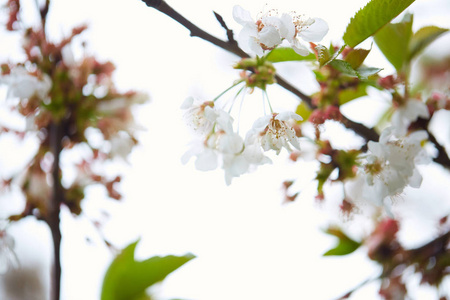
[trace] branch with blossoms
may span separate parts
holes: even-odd
[[[61,208],[66,207],[75,217],[83,214],[81,203],[85,196],[84,192],[87,187],[94,184],[103,186],[111,199],[120,200],[122,196],[117,188],[121,180],[121,174],[106,174],[101,165],[119,159],[126,160],[127,155],[138,142],[135,135],[139,127],[135,124],[131,110],[134,105],[143,103],[149,99],[147,95],[133,91],[119,92],[111,79],[115,68],[111,62],[100,62],[95,57],[85,54],[80,58],[75,58],[71,48],[75,40],[87,27],[83,25],[73,29],[70,35],[58,42],[52,42],[47,37],[45,25],[51,1],[46,0],[42,7],[36,7],[41,17],[40,27],[26,27],[21,20],[20,0],[9,0],[7,5],[9,9],[9,18],[5,28],[23,36],[23,49],[26,59],[19,63],[6,62],[1,64],[0,84],[7,87],[6,103],[11,111],[21,117],[26,126],[20,129],[4,127],[0,127],[0,133],[13,133],[20,139],[35,137],[38,141],[38,148],[24,169],[8,178],[2,178],[1,191],[4,192],[19,187],[25,198],[25,207],[23,211],[9,217],[8,222],[14,222],[32,216],[39,220],[43,220],[49,226],[53,240],[54,264],[51,279],[51,299],[60,300],[61,274],[60,247],[62,234],[60,228],[60,218]],[[66,171],[61,166],[61,156],[71,152],[78,153],[78,159],[71,162],[71,167],[77,176],[72,179],[67,179]],[[4,229],[0,227],[0,259],[3,253],[14,253],[11,238]],[[13,256],[7,260],[5,272],[17,265]],[[110,246],[109,242],[105,240],[105,245]]]
[[[397,274],[398,268],[414,265],[416,272],[420,273],[424,282],[438,287],[448,272],[448,232],[417,249],[405,250],[395,238],[399,225],[395,219],[386,220],[386,216],[395,217],[391,202],[408,188],[420,188],[422,177],[417,166],[433,161],[449,170],[450,160],[446,150],[429,129],[429,124],[437,111],[450,109],[450,92],[445,84],[439,87],[426,85],[439,80],[435,77],[423,78],[422,82],[411,83],[409,79],[412,61],[431,43],[448,30],[434,26],[423,27],[416,32],[412,32],[412,15],[406,14],[400,23],[389,23],[413,2],[402,0],[395,4],[372,0],[352,18],[343,36],[344,46],[332,45],[327,47],[319,43],[329,29],[327,23],[319,18],[309,18],[292,12],[282,13],[274,9],[260,13],[255,21],[250,13],[239,6],[233,8],[233,18],[242,28],[236,39],[221,16],[214,12],[217,19],[226,32],[228,40],[221,40],[202,30],[173,9],[163,0],[141,0],[148,6],[158,10],[187,28],[193,37],[198,37],[242,58],[232,68],[240,70],[239,78],[224,92],[212,100],[203,101],[189,97],[182,105],[187,123],[192,128],[196,138],[182,159],[185,164],[194,156],[196,169],[207,171],[222,167],[227,185],[231,184],[232,180],[264,164],[271,163],[270,152],[288,151],[292,161],[302,161],[314,158],[320,163],[316,173],[317,193],[316,197],[320,202],[326,199],[325,186],[340,183],[344,191],[341,208],[343,213],[350,214],[360,206],[368,204],[378,207],[373,217],[375,230],[360,242],[353,241],[342,230],[330,228],[327,232],[339,238],[339,245],[325,255],[346,255],[363,245],[368,247],[368,256],[382,265],[384,270],[380,294],[387,300],[399,292],[406,296],[406,286]],[[262,90],[262,102],[269,107],[269,112],[257,119],[244,137],[240,136],[233,126],[233,118],[229,113],[234,102],[223,104],[217,99],[223,99],[225,94],[240,86],[235,96],[258,89]],[[392,104],[374,129],[367,127],[348,118],[341,113],[341,106],[368,94],[373,89],[380,91]],[[320,91],[307,96],[276,73],[276,62],[303,61],[310,63],[320,87]],[[337,122],[365,139],[359,148],[347,150],[335,147],[331,141],[322,136],[328,122]],[[355,47],[372,36],[376,44],[396,70],[395,74],[382,77],[378,73],[383,69],[366,66],[364,62],[370,50]],[[295,111],[275,112],[272,108],[267,89],[271,84],[278,84],[302,100]],[[287,201],[294,201],[300,192],[292,191],[294,180],[283,183]],[[432,268],[433,280],[429,280],[424,266],[425,260],[439,258],[439,267]],[[432,144],[437,154],[431,155],[424,144]],[[396,249],[386,253],[385,242]],[[308,132],[307,125],[312,125],[314,132]],[[403,259],[397,260],[399,251]]]
[[[148,6],[156,9],[173,19],[189,30],[192,37],[198,37],[220,48],[236,55],[242,58],[248,58],[251,56],[239,47],[233,36],[233,32],[226,25],[221,16],[215,13],[216,17],[227,32],[228,42],[213,36],[200,28],[188,20],[182,15],[176,11],[164,1],[154,0],[141,0]],[[366,127],[362,124],[349,119],[341,114],[339,118],[345,127],[352,130],[367,141],[378,141],[379,135],[375,129]],[[311,109],[318,109],[317,103],[312,98],[305,94],[285,80],[281,75],[274,74],[274,82],[298,97]],[[438,155],[433,160],[447,168],[450,168],[450,159],[446,150],[436,139],[433,134],[429,132],[426,126],[423,129],[428,131],[429,139],[435,146],[438,151]],[[296,51],[305,54],[305,48]],[[261,54],[262,47],[254,53]],[[387,81],[390,77],[388,79],[380,78],[380,82]],[[254,68],[249,68],[249,71],[254,72]]]

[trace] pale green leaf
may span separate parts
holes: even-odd
[[[344,42],[350,47],[354,47],[374,34],[382,27],[388,23],[415,1],[413,0],[371,0],[364,8],[360,9],[350,21],[347,27],[343,37]]]
[[[281,48],[276,48],[269,52],[269,53],[266,58],[269,61],[273,63],[279,62],[292,61],[314,61],[316,60],[316,56],[312,53],[306,56],[302,56],[298,54],[291,48],[283,47],[279,47]]]
[[[168,275],[195,257],[190,254],[182,256],[173,256],[171,255],[162,257],[156,256],[143,261],[135,261],[134,254],[138,241],[126,247],[113,261],[107,271],[103,282],[101,300],[129,300],[142,299],[146,289],[152,285],[163,280]]]
[[[345,75],[353,77],[360,77],[360,76],[357,71],[353,69],[349,63],[343,60],[340,60],[336,59],[331,62],[330,63],[330,64],[332,67],[340,72]]]
[[[358,72],[360,80],[361,79],[366,79],[369,77],[378,73],[382,70],[381,68],[371,67],[366,67],[365,66],[358,68],[356,71]]]
[[[333,60],[329,63],[332,67],[340,72],[345,75],[352,77],[356,77],[363,80],[367,79],[370,76],[376,74],[382,70],[382,69],[378,68],[368,67],[361,67],[356,70],[352,68],[352,66],[347,62],[343,60],[340,60],[336,59],[334,60]]]
[[[382,28],[375,34],[374,39],[377,45],[381,51],[387,59],[397,70],[401,70],[408,57],[408,48],[409,44],[412,34],[412,26],[413,20],[412,15],[406,15],[403,21],[399,23],[391,23],[387,24]]]
[[[349,254],[353,252],[358,249],[361,245],[361,243],[356,241],[355,241],[346,235],[340,228],[334,227],[329,227],[325,232],[338,238],[338,244],[333,248],[329,250],[325,253],[322,255],[327,256],[336,256],[336,255],[340,256]]]
[[[418,54],[441,35],[449,30],[449,29],[440,28],[435,26],[428,26],[420,29],[412,36],[409,46],[409,59],[413,58]]]

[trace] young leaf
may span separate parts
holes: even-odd
[[[331,51],[324,46],[319,44],[314,48],[317,50],[319,65],[320,68],[328,64],[334,60],[344,49],[345,45],[338,50],[340,51],[335,51],[330,46],[331,50]]]
[[[361,79],[366,79],[369,77],[378,73],[382,70],[381,68],[369,67],[363,67],[365,66],[358,68],[356,71],[358,72],[360,80]]]
[[[353,49],[345,56],[344,60],[350,64],[353,69],[356,69],[360,67],[371,50],[370,48],[369,50],[363,49]]]
[[[338,238],[338,244],[333,248],[324,253],[323,256],[346,255],[351,253],[358,249],[361,245],[362,244],[356,241],[355,241],[346,235],[340,228],[334,227],[330,227],[324,232],[326,233],[334,236]]]
[[[322,67],[328,63],[331,59],[331,55],[328,49],[324,46],[319,44],[314,48],[317,50],[317,54],[320,67]]]
[[[382,28],[375,34],[374,39],[377,45],[381,51],[390,63],[398,70],[402,69],[402,68],[408,57],[408,47],[412,34],[412,27],[413,19],[411,14],[407,14],[403,20],[399,23],[393,23],[387,24]]]
[[[350,21],[347,27],[343,37],[344,42],[350,47],[354,47],[378,31],[378,30],[397,16],[410,5],[415,1],[413,0],[371,0],[364,8],[360,9]]]
[[[352,77],[356,77],[363,80],[367,79],[370,76],[376,74],[382,70],[382,69],[378,68],[368,67],[361,67],[356,70],[353,69],[351,65],[347,62],[343,60],[341,60],[335,59],[329,63],[331,66],[343,74]]]
[[[102,300],[130,300],[141,299],[148,287],[156,283],[161,281],[168,275],[195,257],[190,254],[182,256],[167,256],[163,257],[155,256],[143,261],[135,261],[134,254],[138,241],[136,241],[125,248],[113,261],[107,271],[103,283],[101,297]]]
[[[316,60],[316,56],[312,53],[306,56],[302,56],[296,53],[292,48],[288,48],[280,47],[281,48],[276,48],[271,51],[270,52],[267,56],[266,59],[272,63],[290,61],[314,61]]]
[[[409,55],[408,59],[410,60],[413,58],[442,34],[448,31],[448,29],[441,28],[434,26],[429,26],[419,29],[412,37],[409,46]]]

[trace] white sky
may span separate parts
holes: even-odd
[[[69,32],[73,25],[87,22],[91,28],[82,36],[88,50],[103,59],[113,60],[117,67],[115,81],[120,90],[134,89],[149,92],[152,102],[136,111],[139,122],[148,130],[140,134],[141,146],[130,156],[130,166],[121,166],[126,174],[121,186],[125,199],[120,204],[105,199],[102,191],[92,188],[83,204],[86,216],[74,219],[67,211],[63,211],[63,300],[98,299],[103,275],[112,257],[102,245],[88,218],[101,218],[100,210],[107,210],[111,216],[103,231],[106,237],[121,248],[141,236],[141,241],[137,251],[140,259],[155,255],[194,253],[198,257],[169,277],[160,288],[161,296],[206,300],[332,299],[369,277],[378,274],[376,266],[365,259],[364,250],[344,258],[324,258],[320,255],[334,245],[335,240],[319,231],[332,221],[339,221],[328,212],[335,208],[341,192],[338,188],[330,189],[330,202],[322,208],[314,202],[313,165],[289,163],[285,152],[270,165],[259,168],[257,172],[235,179],[230,187],[226,187],[222,170],[206,173],[194,170],[193,164],[181,165],[180,157],[186,151],[190,136],[184,127],[179,106],[189,94],[210,100],[232,84],[238,74],[230,66],[237,58],[197,38],[191,38],[183,27],[137,0],[131,1],[120,0],[74,1],[53,1],[48,22],[50,34],[56,38]],[[362,0],[342,1],[327,0],[304,2],[296,6],[293,1],[279,0],[268,5],[326,19],[331,30],[323,42],[339,41],[351,16],[367,2]],[[178,0],[168,3],[196,24],[219,37],[224,37],[223,30],[213,17],[212,9],[222,15],[229,26],[237,33],[239,28],[230,15],[235,1]],[[49,257],[32,255],[26,250],[31,247],[42,252],[49,251],[47,229],[41,224],[28,220],[10,230],[21,233],[17,237],[17,248],[23,264],[47,266]],[[412,5],[417,23],[424,19],[444,27],[450,27],[450,3],[445,0],[421,0]],[[282,205],[281,181],[301,176],[303,192],[296,202],[288,205]],[[298,101],[277,86],[268,90],[273,106],[286,109],[294,109]],[[241,126],[252,123],[256,111],[260,111],[260,93],[245,98]],[[409,240],[411,244],[424,242],[430,231],[418,229],[414,214],[408,228],[415,233]],[[436,176],[431,179],[425,178],[424,189],[432,194],[438,180],[448,187],[449,179],[434,169]],[[409,205],[418,207],[426,220],[432,220],[443,210],[429,209],[424,212],[422,199],[415,197]],[[7,41],[8,47],[0,46],[0,59],[16,55],[13,46],[16,39],[3,34],[1,38]],[[370,285],[351,299],[376,299],[377,285]],[[248,1],[239,4],[255,14],[264,7],[265,1]],[[309,74],[300,74],[292,79],[307,92],[315,90],[306,84]],[[370,59],[387,72],[391,69],[374,50]],[[358,219],[346,225],[357,235],[359,228]],[[287,73],[302,67],[297,64],[281,66]],[[30,17],[34,13],[31,7],[33,0],[23,6]],[[417,291],[416,298],[429,297],[428,290]],[[425,229],[432,230],[432,224],[425,223]],[[95,244],[86,244],[86,236]]]

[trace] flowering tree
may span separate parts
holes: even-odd
[[[143,0],[147,6],[152,7],[172,18],[198,37],[240,57],[234,66],[240,77],[214,99],[197,99],[189,96],[181,105],[187,124],[193,130],[194,140],[182,159],[184,164],[193,159],[196,169],[208,171],[222,167],[227,185],[240,176],[272,162],[272,157],[286,151],[291,161],[301,164],[309,159],[317,161],[315,180],[317,187],[316,201],[326,202],[330,196],[326,190],[331,186],[342,186],[341,210],[346,216],[369,210],[370,230],[364,237],[352,238],[342,227],[330,226],[326,232],[338,238],[338,244],[324,255],[347,255],[362,247],[366,248],[368,258],[378,263],[382,269],[381,275],[362,282],[381,280],[379,294],[386,299],[404,299],[408,293],[405,283],[408,279],[402,274],[406,267],[421,275],[422,282],[439,288],[449,273],[450,264],[448,212],[443,212],[436,224],[440,229],[440,234],[422,246],[413,249],[402,246],[397,234],[403,222],[395,209],[395,200],[408,188],[420,188],[422,179],[419,165],[433,163],[449,170],[450,160],[443,141],[438,141],[429,125],[440,112],[450,109],[448,82],[441,61],[422,66],[421,74],[426,74],[419,82],[411,79],[412,63],[425,48],[448,30],[431,25],[412,32],[413,17],[407,13],[399,23],[389,23],[411,4],[411,0],[386,1],[372,0],[352,18],[343,36],[343,44],[320,45],[320,41],[328,32],[327,22],[321,19],[273,9],[262,12],[255,18],[241,6],[235,6],[232,13],[234,19],[242,28],[236,37],[219,14],[215,13],[217,20],[226,32],[227,40],[221,40],[205,32],[170,7],[165,1]],[[10,216],[0,229],[0,270],[14,268],[18,263],[13,250],[13,241],[6,231],[7,224],[31,216],[46,222],[51,230],[54,244],[53,299],[59,299],[61,267],[60,262],[60,212],[63,205],[79,216],[85,188],[95,183],[104,186],[110,198],[118,200],[122,197],[115,187],[120,181],[120,174],[106,174],[100,166],[116,157],[125,158],[137,142],[131,106],[145,101],[147,97],[139,93],[117,91],[111,79],[114,68],[110,62],[101,62],[87,55],[76,59],[72,49],[75,38],[85,30],[85,26],[74,28],[71,35],[58,42],[50,41],[46,34],[46,22],[50,0],[39,7],[40,23],[39,27],[27,27],[20,21],[20,0],[8,0],[9,17],[6,25],[7,29],[23,35],[24,61],[3,63],[0,84],[7,86],[7,102],[13,112],[23,118],[25,126],[18,129],[1,124],[1,134],[13,134],[23,139],[33,137],[40,146],[22,172],[3,178],[2,189],[4,193],[18,186],[27,200],[22,214]],[[189,260],[192,256],[150,259],[143,262],[134,261],[135,242],[125,249],[112,264],[105,277],[102,299],[132,299],[141,297],[146,288]],[[390,106],[376,127],[371,128],[355,121],[342,112],[341,107],[375,90],[389,99]],[[307,95],[277,74],[277,62],[308,61],[320,88],[317,93]],[[240,134],[233,114],[237,96],[251,93],[262,90],[263,112],[244,136]],[[366,66],[364,62],[371,50],[356,47],[370,36],[397,72],[381,78],[381,68]],[[296,110],[274,111],[266,87],[277,84],[300,98]],[[329,123],[336,123],[361,137],[361,144],[351,149],[338,146],[324,134]],[[60,156],[75,149],[83,153],[74,165],[77,175],[69,180],[61,169]],[[300,192],[296,187],[295,180],[287,180],[283,183],[286,201],[295,201]],[[163,270],[145,281],[154,268]],[[348,299],[359,286],[340,297]],[[224,95],[234,92],[234,96],[229,102]]]

